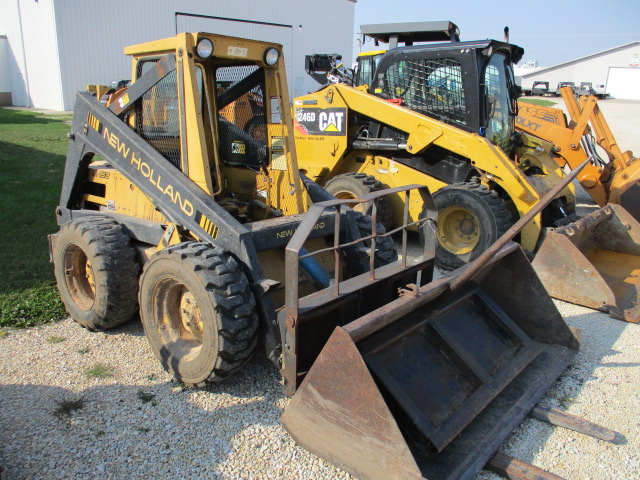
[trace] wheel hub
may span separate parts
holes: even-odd
[[[459,230],[462,235],[469,236],[473,234],[474,234],[476,228],[475,224],[472,219],[464,217],[460,222],[459,226]]]
[[[364,203],[349,203],[348,206],[354,210],[366,215],[368,210],[371,205],[371,202]],[[346,191],[335,192],[334,196],[338,199],[355,199],[356,197],[352,192]]]
[[[194,296],[188,290],[184,289],[180,301],[180,317],[183,327],[197,339],[201,341],[202,340],[203,330],[201,314],[199,307],[198,307]]]
[[[460,207],[449,207],[439,213],[438,228],[438,237],[440,246],[453,253],[458,255],[467,253],[474,249],[480,240],[480,232],[479,223],[476,217],[471,212],[464,208]]]
[[[83,250],[76,245],[71,245],[65,251],[63,260],[64,264],[65,279],[67,286],[67,290],[73,301],[80,309],[87,311],[91,309],[95,300],[95,279],[92,266]]]

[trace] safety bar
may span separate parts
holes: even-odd
[[[437,209],[427,187],[422,185],[414,184],[406,186],[372,192],[355,199],[338,199],[319,202],[312,205],[286,247],[285,258],[286,278],[297,279],[299,275],[300,261],[318,255],[328,252],[333,252],[335,263],[332,289],[334,297],[340,295],[341,250],[370,240],[369,259],[369,280],[374,281],[376,277],[375,255],[377,238],[388,237],[402,231],[401,264],[402,270],[407,267],[407,246],[408,240],[407,229],[416,226],[420,229],[425,224],[432,230],[430,235],[425,235],[425,243],[422,258],[435,252],[435,222],[437,218]],[[341,222],[343,216],[348,210],[350,205],[360,204],[372,201],[372,229],[371,234],[349,242],[340,243]],[[382,197],[395,194],[404,194],[404,209],[402,225],[383,234],[377,234],[377,211],[376,200]],[[333,210],[335,221],[333,246],[309,252],[303,251],[303,246],[322,214],[329,209]],[[288,282],[285,294],[287,315],[297,315],[299,302],[299,290],[297,281]],[[418,190],[427,212],[423,218],[409,222],[410,190]]]

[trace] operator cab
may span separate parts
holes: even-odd
[[[507,152],[513,147],[514,122],[517,108],[517,93],[512,65],[521,58],[523,51],[520,47],[492,40],[477,42],[465,42],[396,48],[389,51],[381,60],[369,88],[370,93],[395,102],[410,109],[470,132],[477,133],[487,138]]]
[[[375,72],[382,57],[386,54],[387,50],[378,50],[376,51],[362,52],[358,55],[356,68],[354,74],[355,82],[355,86],[370,85],[372,81]]]
[[[138,83],[155,75],[155,83],[135,104],[131,123],[136,132],[175,167],[190,177],[198,177],[199,185],[215,197],[217,202],[242,223],[257,217],[264,218],[264,211],[279,214],[282,205],[277,205],[276,184],[283,183],[292,191],[289,167],[291,151],[287,148],[282,114],[289,108],[285,90],[276,71],[282,69],[281,46],[201,33],[197,33],[195,46],[186,61],[178,56],[177,67],[166,73],[162,62],[176,50],[172,40],[129,47],[128,52],[134,56],[134,78]],[[298,213],[302,208],[297,200],[286,207],[288,213]],[[252,215],[251,206],[257,205],[260,212]],[[200,134],[188,136],[192,131]]]
[[[518,94],[512,64],[518,62],[524,53],[523,49],[511,44],[494,40],[459,42],[459,28],[450,21],[371,25],[361,25],[362,44],[371,38],[377,46],[381,42],[388,43],[391,48],[387,51],[362,52],[358,57],[355,73],[355,86],[368,85],[370,93],[381,97],[438,120],[486,137],[507,152],[514,146],[514,121],[516,114]],[[439,42],[416,45],[422,42]]]

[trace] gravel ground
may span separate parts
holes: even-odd
[[[105,333],[90,333],[69,319],[55,324],[28,330],[16,330],[0,340],[0,464],[5,470],[3,479],[158,478],[205,478],[344,479],[353,478],[297,446],[277,421],[288,400],[278,382],[278,371],[265,360],[257,356],[243,371],[228,382],[205,389],[184,390],[166,374],[151,352],[138,321]],[[531,419],[526,420],[507,441],[502,451],[571,479],[640,479],[640,407],[636,397],[640,380],[640,326],[609,319],[605,314],[557,301],[560,310],[569,324],[583,329],[583,344],[577,359],[548,393],[544,402],[619,431],[626,439],[613,445]],[[66,412],[64,407],[76,401],[83,402],[80,409]],[[102,378],[92,378],[88,369],[112,375]],[[478,479],[500,478],[488,472],[480,472]]]

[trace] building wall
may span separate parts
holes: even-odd
[[[5,106],[12,105],[11,94],[11,85],[9,69],[9,59],[7,49],[8,42],[6,35],[0,35],[0,106]]]
[[[54,0],[1,0],[0,28],[7,37],[7,59],[13,103],[18,106],[31,106],[42,108],[59,110],[64,108],[61,90],[60,66],[57,51],[57,40],[53,4]]]
[[[624,68],[620,67],[613,67],[609,69],[607,85],[608,87],[608,91],[613,98],[636,100],[640,100],[640,67],[628,67]]]
[[[530,88],[534,81],[548,81],[552,89],[556,88],[559,82],[566,81],[573,81],[578,85],[582,82],[591,82],[594,86],[600,84],[607,85],[607,79],[610,67],[628,67],[633,54],[640,54],[640,42],[621,47],[599,54],[560,65],[556,67],[552,67],[528,74],[522,76],[522,88]]]
[[[285,0],[257,2],[253,0],[215,1],[209,0],[148,0],[137,1],[113,0],[107,4],[82,0],[39,0],[40,3],[54,2],[61,75],[64,109],[73,109],[76,91],[84,89],[86,84],[107,84],[114,80],[131,78],[130,59],[122,53],[125,46],[169,37],[183,31],[202,31],[283,43],[287,65],[290,94],[302,94],[317,88],[317,84],[304,72],[304,55],[309,53],[342,52],[349,56],[353,39],[354,1],[350,0]],[[216,18],[197,17],[192,14],[207,16]]]

